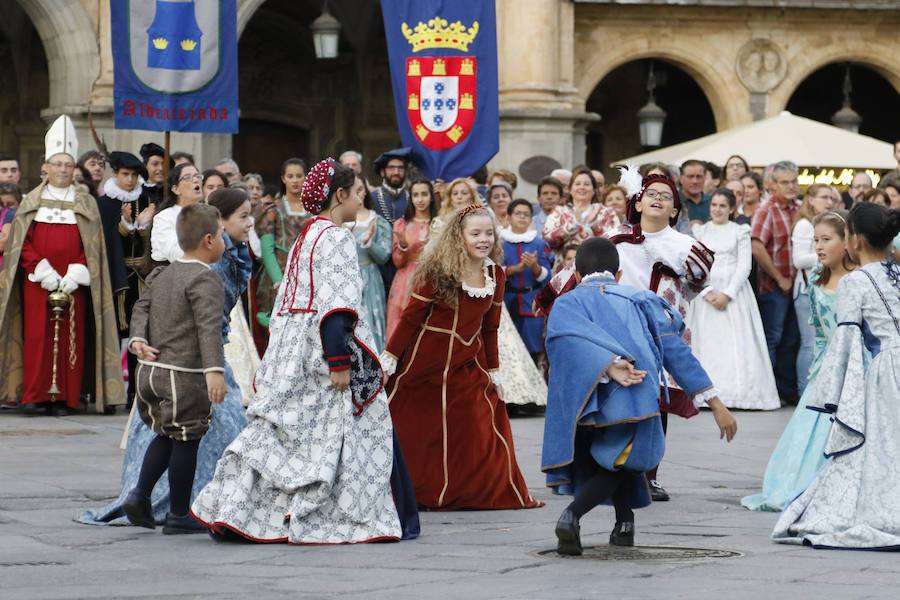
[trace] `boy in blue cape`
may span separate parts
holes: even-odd
[[[665,441],[660,418],[659,392],[665,369],[698,405],[706,401],[723,436],[730,442],[737,430],[735,419],[720,400],[708,376],[680,335],[685,325],[679,313],[654,293],[618,284],[619,258],[615,246],[605,238],[590,238],[579,247],[575,260],[577,287],[557,299],[549,318],[546,345],[550,366],[549,394],[545,423],[542,463],[548,485],[556,493],[576,496],[571,504],[564,510],[556,526],[559,554],[581,555],[580,518],[600,503],[614,504],[617,519],[610,537],[610,544],[628,546],[634,545],[634,509],[650,505],[649,491],[643,472],[657,465],[665,452]]]

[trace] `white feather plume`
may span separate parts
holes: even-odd
[[[619,167],[620,177],[618,184],[624,188],[629,198],[633,197],[640,193],[642,186],[643,178],[636,165],[627,165]]]

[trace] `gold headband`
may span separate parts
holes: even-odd
[[[475,210],[479,209],[483,207],[476,204],[470,204],[459,211],[458,218],[458,223],[461,223],[464,218],[469,214]]]

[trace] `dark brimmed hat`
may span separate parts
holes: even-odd
[[[401,160],[408,165],[411,160],[411,148],[407,147],[403,147],[387,151],[378,156],[373,162],[376,172],[379,172],[386,167],[387,163],[392,159],[397,159]]]
[[[144,163],[136,156],[127,152],[114,151],[109,154],[109,164],[112,170],[115,172],[123,168],[134,170],[145,180],[149,177]]]
[[[140,147],[139,153],[145,163],[149,160],[150,157],[157,156],[164,157],[165,153],[164,148],[155,143],[145,143]]]

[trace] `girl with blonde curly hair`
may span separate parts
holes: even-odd
[[[500,265],[503,250],[488,210],[473,204],[449,215],[447,222],[422,255],[413,278],[409,301],[382,357],[395,431],[405,454],[418,504],[431,509],[509,509],[541,506],[530,495],[516,461],[510,425],[502,400],[499,376],[498,332],[506,278]]]

